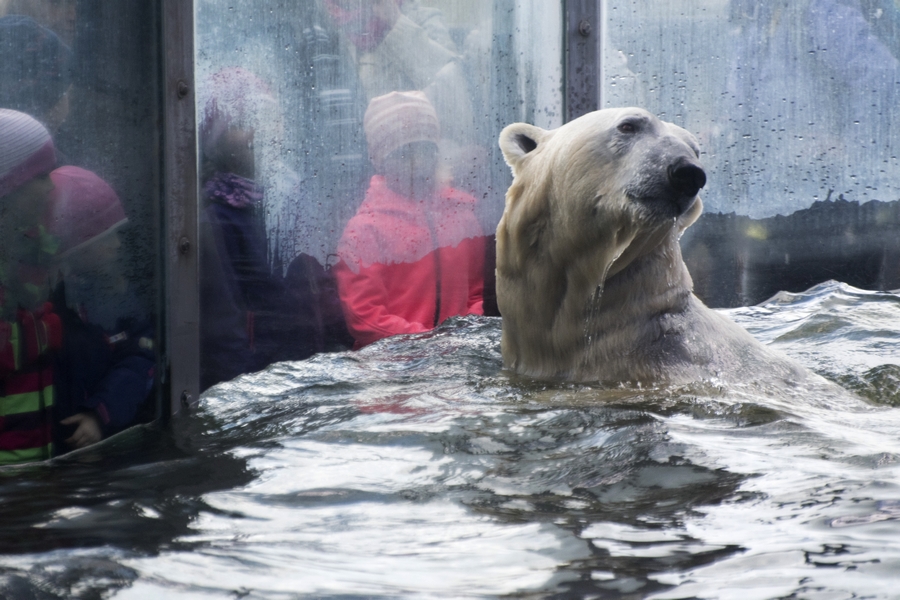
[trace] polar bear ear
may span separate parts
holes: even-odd
[[[546,138],[550,132],[539,127],[524,123],[514,123],[503,129],[499,138],[499,144],[507,163],[511,168],[514,176],[518,174],[518,168],[524,158],[530,153],[539,147]]]

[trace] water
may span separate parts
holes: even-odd
[[[195,414],[164,429],[142,428],[60,462],[0,471],[0,598],[187,598],[526,597],[805,599],[895,598],[900,561],[900,409],[900,365],[900,295],[869,293],[831,282],[799,295],[782,295],[764,305],[727,312],[756,336],[867,399],[825,387],[777,390],[757,381],[728,388],[714,381],[673,388],[643,389],[538,383],[503,372],[499,355],[500,321],[486,318],[456,319],[432,334],[389,340],[358,353],[323,355],[302,363],[280,364],[210,391]]]

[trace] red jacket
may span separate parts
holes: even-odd
[[[53,452],[52,439],[52,421],[54,401],[54,374],[49,354],[60,349],[62,345],[62,328],[60,318],[52,312],[52,305],[48,304],[34,312],[19,310],[17,320],[13,322],[0,322],[0,465],[32,461],[50,458]]]
[[[372,178],[363,204],[345,229],[338,247],[339,263],[334,267],[342,305],[349,329],[358,348],[392,335],[427,331],[452,315],[483,314],[482,305],[485,238],[474,212],[475,198],[449,187],[441,190],[431,199],[419,201],[404,197],[390,190],[381,175]]]

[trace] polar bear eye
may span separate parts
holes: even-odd
[[[636,133],[638,128],[636,124],[632,122],[627,121],[620,124],[617,128],[619,132],[626,134],[631,134]]]

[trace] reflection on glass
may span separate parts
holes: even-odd
[[[72,52],[56,33],[26,16],[10,15],[0,19],[0,80],[4,81],[0,89],[0,106],[21,111],[34,115],[54,133],[66,118],[69,110],[68,93],[71,86]]]
[[[131,291],[119,268],[120,230],[128,222],[121,201],[109,185],[92,172],[71,165],[55,169],[49,176],[54,185],[46,213],[48,234],[54,239],[53,269],[57,281],[51,295],[54,311],[62,323],[63,345],[56,358],[54,440],[58,448],[83,448],[133,424],[147,398],[154,380],[153,322],[121,313]]]
[[[359,347],[389,335],[428,330],[452,315],[497,314],[493,293],[493,233],[502,211],[509,175],[495,142],[499,131],[510,122],[527,119],[548,126],[558,125],[561,87],[560,8],[543,3],[492,2],[465,0],[320,0],[288,4],[274,0],[244,0],[227,4],[203,0],[196,4],[198,112],[200,118],[202,214],[203,388],[277,360],[304,358],[315,352]],[[547,43],[538,49],[529,34],[540,28]],[[226,199],[242,190],[241,208]]]
[[[344,231],[338,250],[339,261],[336,271],[342,305],[357,348],[391,335],[428,331],[452,315],[483,314],[484,262],[484,238],[475,215],[475,199],[453,188],[438,178],[438,144],[441,130],[437,114],[425,94],[418,92],[393,92],[373,99],[365,115],[365,130],[369,145],[369,155],[376,170],[361,206]]]
[[[8,0],[7,8],[8,14],[22,15],[30,17],[59,36],[63,43],[71,47],[75,40],[77,23],[76,18],[76,0]]]
[[[201,215],[202,252],[201,267],[204,274],[202,292],[203,315],[202,382],[204,388],[242,373],[261,368],[278,357],[278,348],[286,332],[278,317],[288,317],[282,309],[284,290],[280,280],[273,276],[267,257],[267,245],[264,220],[261,213],[264,191],[257,179],[258,170],[255,152],[255,139],[262,136],[263,121],[275,101],[266,83],[248,70],[232,68],[215,73],[202,87],[203,112],[200,128],[200,170],[203,205]]]
[[[3,385],[0,408],[0,464],[49,458],[52,453],[52,425],[54,400],[53,375],[53,354],[62,348],[62,324],[50,307],[42,302],[49,297],[46,283],[54,243],[41,226],[41,218],[54,186],[49,176],[56,163],[54,146],[48,131],[32,117],[17,111],[0,108],[0,282],[0,373]]]
[[[826,279],[838,279],[860,287],[888,289],[900,287],[900,247],[895,231],[900,222],[900,157],[896,154],[899,108],[895,98],[900,88],[900,13],[894,0],[740,0],[667,3],[606,0],[607,32],[604,43],[603,103],[607,106],[638,104],[699,134],[710,179],[703,196],[707,214],[686,235],[682,245],[700,296],[717,306],[760,302],[780,289],[800,291]]]
[[[139,422],[155,418],[156,336],[155,308],[157,274],[155,206],[159,204],[156,149],[155,90],[153,3],[129,1],[105,5],[64,0],[13,0],[0,4],[0,384],[0,465],[47,458],[90,445]],[[123,51],[117,41],[124,34],[134,43]]]
[[[462,57],[439,10],[423,6],[418,2],[387,0],[364,2],[357,0],[325,0],[329,15],[351,42],[360,81],[368,101],[392,91],[424,91],[438,113],[442,132],[441,145],[446,168],[456,175],[467,173],[483,162],[485,153],[475,145],[473,126],[472,97],[463,69]]]

